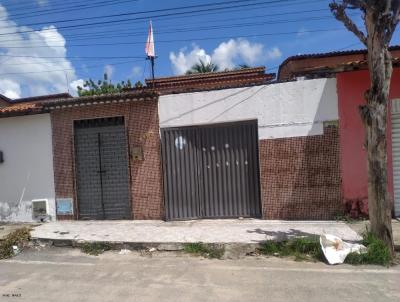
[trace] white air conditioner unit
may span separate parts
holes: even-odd
[[[42,221],[46,220],[49,218],[48,207],[48,200],[46,199],[39,199],[35,200],[32,200],[32,216],[33,220]]]

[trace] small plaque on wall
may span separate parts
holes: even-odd
[[[132,148],[131,155],[133,159],[133,160],[138,161],[142,161],[144,159],[143,156],[143,151],[142,147],[138,146],[135,146]]]
[[[57,215],[73,215],[73,199],[71,198],[59,198],[57,199],[56,200],[56,207]]]

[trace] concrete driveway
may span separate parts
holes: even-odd
[[[251,257],[235,261],[208,260],[186,256],[175,256],[170,254],[156,254],[151,257],[132,253],[120,256],[117,252],[109,252],[98,257],[84,255],[75,249],[54,248],[37,251],[28,251],[11,260],[0,261],[0,301],[94,301],[98,302],[111,301],[255,301],[315,301],[336,302],[400,301],[400,268],[360,267],[355,268],[347,265],[331,267],[320,263],[300,263],[280,259]]]

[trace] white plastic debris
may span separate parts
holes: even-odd
[[[121,249],[121,252],[120,250],[119,255],[126,255],[131,253],[131,251],[127,249]]]
[[[157,249],[155,248],[150,248],[149,251],[150,252],[152,253],[157,251]]]
[[[20,250],[18,246],[14,245],[12,246],[13,252],[14,255],[18,255],[20,252]]]
[[[334,264],[342,264],[345,260],[348,254],[355,252],[360,254],[366,252],[366,247],[360,244],[353,244],[345,242],[338,237],[333,235],[325,234],[320,236],[320,242],[322,250],[329,264],[333,265]]]

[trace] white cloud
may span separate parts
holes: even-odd
[[[21,90],[19,84],[11,80],[5,79],[0,79],[0,94],[1,94],[11,99],[21,98]]]
[[[8,15],[6,9],[0,5],[0,34],[7,33],[6,35],[0,35],[0,80],[2,84],[0,93],[6,93],[11,96],[16,97],[38,95],[63,92],[68,90],[66,76],[72,81],[76,79],[75,70],[71,63],[66,57],[67,50],[65,46],[66,42],[64,38],[54,26],[44,27],[38,31],[20,34],[18,31],[28,31],[32,29],[28,27],[19,26],[14,22],[8,19]],[[52,72],[46,72],[49,70],[55,70]],[[11,32],[15,34],[8,34]]]
[[[198,47],[197,45],[193,44],[192,47],[193,48],[188,54],[186,48],[181,49],[178,54],[171,52],[169,57],[172,64],[173,72],[176,74],[184,74],[188,70],[195,64],[201,60],[207,63],[211,62],[211,56],[207,54],[205,50]]]
[[[273,60],[281,57],[283,55],[277,46],[270,49],[265,50],[263,44],[249,42],[248,40],[239,38],[240,39],[230,39],[229,41],[220,43],[217,48],[213,50],[212,55],[208,54],[205,50],[196,45],[192,45],[192,49],[189,53],[186,48],[182,49],[176,54],[173,52],[170,53],[170,60],[172,64],[173,72],[176,74],[183,74],[195,64],[202,60],[208,63],[211,61],[219,66],[220,70],[231,69],[240,64],[244,64],[252,66],[263,63],[268,60]]]
[[[104,73],[107,74],[109,80],[110,78],[111,80],[113,73],[114,75],[115,70],[114,66],[110,65],[105,65],[104,69]]]
[[[72,89],[72,93],[73,95],[77,95],[77,91],[78,91],[77,87],[79,86],[83,88],[83,89],[87,89],[83,86],[85,82],[85,80],[81,79],[77,79],[79,80],[72,81],[70,84],[70,88]]]
[[[214,51],[212,57],[212,61],[218,65],[222,69],[231,69],[236,66],[236,62],[241,61],[248,65],[254,65],[255,63],[260,61],[260,59],[263,55],[263,50],[264,46],[259,43],[251,43],[245,39],[231,39],[227,42],[222,42]]]

